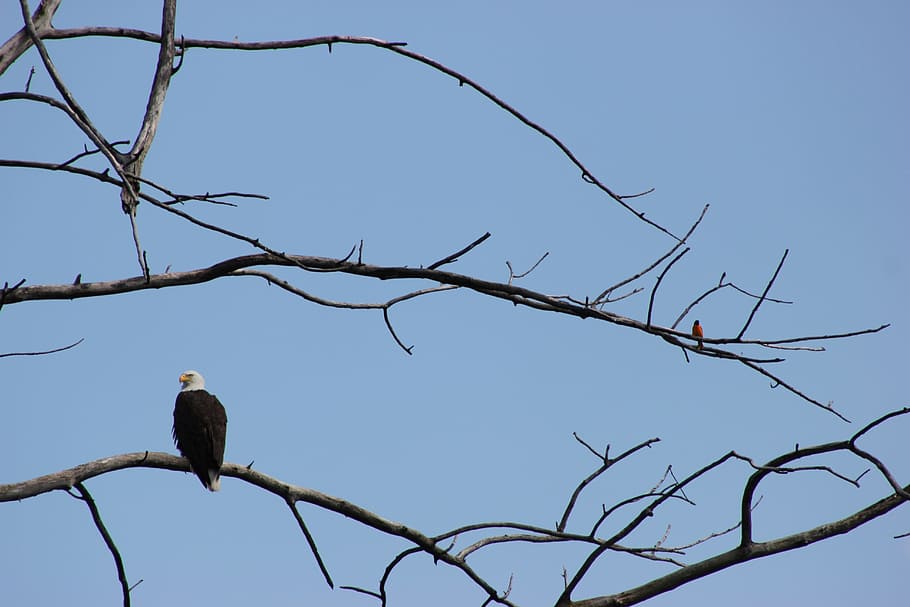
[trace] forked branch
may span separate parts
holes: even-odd
[[[478,523],[464,526],[431,537],[409,526],[385,518],[348,501],[308,488],[292,485],[245,466],[228,463],[222,468],[222,476],[242,480],[280,497],[292,511],[328,583],[333,584],[313,540],[296,507],[297,502],[304,502],[341,515],[383,534],[401,538],[412,545],[391,560],[380,580],[378,592],[356,586],[341,586],[378,598],[384,606],[387,601],[386,583],[397,565],[413,554],[426,553],[436,560],[459,570],[485,593],[488,602],[510,605],[509,588],[500,593],[468,564],[467,557],[484,547],[516,542],[544,545],[569,542],[593,546],[591,554],[572,576],[566,575],[566,588],[557,604],[561,607],[601,607],[637,604],[681,585],[746,561],[802,547],[852,530],[896,508],[910,499],[910,487],[901,485],[882,462],[856,445],[857,441],[889,420],[910,413],[909,407],[886,414],[866,425],[848,440],[796,449],[759,466],[750,458],[731,451],[679,481],[659,491],[652,490],[649,502],[618,532],[608,538],[568,533],[561,530],[511,522]],[[827,466],[792,464],[799,460],[837,451],[849,452],[866,461],[873,461],[896,491],[845,518],[765,542],[756,543],[752,538],[752,512],[755,492],[761,481],[769,475],[821,471],[855,485],[859,482]],[[668,529],[653,546],[629,547],[620,542],[653,515],[661,505],[681,493],[684,488],[731,459],[745,461],[753,470],[742,491],[741,522],[683,545],[666,546]],[[56,490],[65,490],[89,504],[95,524],[114,556],[126,605],[129,595],[122,559],[100,519],[97,507],[83,484],[87,479],[129,468],[149,468],[188,472],[189,467],[186,459],[165,453],[139,452],[105,458],[31,480],[0,486],[0,502],[23,500]],[[675,564],[679,569],[638,587],[615,594],[574,601],[571,596],[596,560],[607,551]],[[735,548],[689,565],[680,562],[677,557],[691,547],[732,532],[741,527],[741,543]],[[604,466],[620,461],[657,441],[650,438],[611,460],[607,449],[602,456],[592,449]],[[451,553],[458,536],[490,531],[456,554]],[[645,495],[619,503],[631,503],[649,498]],[[577,499],[580,491],[576,491],[570,501]]]

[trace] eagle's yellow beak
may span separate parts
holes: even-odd
[[[187,374],[181,374],[179,378],[179,381],[182,383],[188,381],[189,378]]]

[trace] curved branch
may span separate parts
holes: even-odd
[[[789,253],[789,249],[786,249],[776,269],[761,295],[752,310],[748,318],[736,338],[737,340],[742,338],[752,321],[760,306],[766,298],[767,294],[774,283]]]
[[[80,345],[85,339],[81,338],[73,343],[66,346],[60,347],[54,349],[43,351],[16,352],[4,353],[0,353],[0,358],[19,356],[37,356],[50,354],[65,351]]]
[[[307,527],[294,502],[288,499],[287,504],[306,539],[323,576],[326,582],[330,588],[334,588],[334,583],[323,561],[316,545],[315,540]]]
[[[689,252],[690,248],[686,248],[670,261],[664,269],[658,276],[650,295],[647,316],[647,324],[649,328],[651,324],[653,306],[656,292],[665,276],[676,262],[680,260],[683,256]]]
[[[466,85],[551,142],[580,171],[583,180],[594,185],[626,210],[642,221],[678,241],[680,238],[630,205],[625,199],[641,196],[652,190],[624,197],[616,193],[595,176],[563,141],[541,125],[533,121],[513,106],[473,79],[429,57],[406,49],[404,42],[392,42],[370,37],[342,36],[323,36],[310,38],[278,41],[248,42],[181,38],[181,49],[198,48],[251,51],[295,49],[317,46],[326,46],[331,50],[332,44],[366,45],[384,49],[430,67],[453,78],[462,86]],[[153,43],[161,43],[161,36],[154,33],[129,28],[109,27],[84,27],[86,28],[54,29],[42,33],[42,38],[55,39],[95,36],[130,38]]]
[[[512,605],[462,559],[457,558],[436,545],[434,540],[415,529],[380,516],[348,501],[311,489],[289,484],[245,466],[225,462],[220,476],[240,479],[277,496],[287,503],[306,502],[347,517],[377,531],[409,541],[419,550],[428,553],[436,559],[459,569],[494,601],[506,605]],[[18,483],[0,485],[0,502],[22,500],[56,490],[69,490],[78,483],[110,472],[131,468],[148,468],[190,472],[189,462],[184,458],[161,452],[150,452],[146,451],[113,456],[92,461],[72,468]]]
[[[668,258],[679,248],[685,244],[700,224],[709,208],[711,204],[706,204],[703,208],[699,216],[687,232],[670,250],[647,267],[636,274],[625,279],[607,288],[591,301],[591,305],[598,305],[602,303],[606,303],[611,293],[617,289],[638,279],[651,271]]]
[[[692,581],[706,577],[724,569],[752,560],[796,549],[849,532],[893,510],[905,502],[904,498],[893,494],[847,517],[771,541],[740,546],[731,550],[690,565],[637,587],[616,594],[574,601],[563,598],[557,603],[558,607],[625,607],[641,603]]]
[[[466,557],[483,546],[506,542],[552,542],[571,541],[594,544],[595,548],[571,579],[557,604],[563,607],[599,607],[632,605],[725,568],[754,559],[794,549],[850,531],[892,510],[910,499],[910,486],[896,487],[896,492],[845,518],[766,542],[753,542],[751,514],[754,492],[761,480],[771,474],[809,470],[823,470],[851,483],[855,482],[825,466],[783,467],[795,460],[840,450],[849,451],[861,458],[874,461],[892,484],[897,483],[881,462],[855,445],[857,440],[890,419],[910,413],[910,406],[882,416],[860,429],[849,440],[812,446],[781,455],[762,466],[755,465],[751,459],[732,451],[670,486],[640,511],[621,531],[606,539],[568,533],[517,523],[481,523],[461,527],[437,536],[428,536],[413,528],[380,516],[348,501],[308,488],[292,485],[245,466],[228,463],[222,468],[222,476],[240,479],[279,497],[296,513],[296,502],[305,502],[346,517],[382,533],[404,539],[414,545],[392,559],[381,579],[378,593],[356,589],[386,601],[385,583],[396,565],[409,555],[421,552],[458,569],[485,592],[489,601],[512,606],[505,593],[499,593],[467,564]],[[730,459],[746,460],[755,470],[743,488],[741,520],[742,538],[739,547],[687,566],[656,553],[679,554],[685,548],[729,532],[737,526],[682,547],[663,548],[663,539],[650,548],[628,548],[617,543],[637,528],[660,506],[689,484]],[[138,467],[190,472],[187,459],[165,453],[137,452],[100,459],[68,469],[18,483],[0,485],[0,503],[21,500],[56,490],[78,489],[88,479],[118,470]],[[641,586],[613,595],[573,601],[571,594],[599,556],[609,550],[670,562],[682,568]],[[480,539],[455,555],[439,545],[441,541],[467,532],[494,528],[514,529],[525,533],[498,535]],[[612,460],[604,453],[604,461],[618,461],[651,443],[646,441]],[[320,560],[315,545],[311,542],[316,558]],[[295,516],[304,529],[298,512]]]
[[[388,268],[378,273],[371,271],[378,266],[364,265],[359,256],[356,264],[347,263],[347,258],[341,260],[318,257],[306,258],[319,261],[306,265],[304,256],[289,255],[270,248],[259,240],[200,220],[190,214],[140,192],[140,197],[153,205],[203,228],[246,243],[265,252],[278,260],[268,263],[296,266],[309,271],[349,273],[375,277],[383,280],[398,278],[424,278],[455,286],[464,286],[480,293],[537,309],[573,315],[580,318],[596,318],[620,325],[631,327],[661,337],[669,343],[685,349],[694,349],[678,339],[692,340],[691,334],[676,331],[674,327],[679,321],[669,328],[655,326],[594,308],[586,301],[582,303],[563,296],[550,296],[506,284],[483,281],[462,275],[425,268]],[[771,379],[775,385],[781,385],[799,397],[848,421],[830,405],[823,405],[758,365],[762,364],[782,362],[782,358],[758,359],[714,348],[703,348],[697,352],[704,356],[737,360]],[[779,344],[822,339],[832,339],[877,332],[889,326],[885,324],[877,328],[823,336],[802,337],[779,340],[747,340],[723,338],[704,338],[704,344],[753,344],[769,347]],[[16,161],[0,160],[0,166],[26,166],[79,173],[107,182],[120,184],[106,175],[73,167]],[[170,284],[154,286],[152,275],[143,278],[144,285],[133,285],[126,289],[159,288]],[[665,268],[653,290],[649,313],[657,285],[665,274],[687,249]],[[97,295],[78,292],[64,298],[72,298]],[[215,277],[178,284],[193,284],[210,280]],[[407,353],[411,352],[396,336],[396,341]],[[764,300],[774,278],[758,301]],[[699,224],[697,220],[689,233]],[[724,286],[722,275],[719,287]],[[129,279],[120,283],[133,281]]]
[[[27,0],[19,0],[25,28],[39,53],[46,70],[70,111],[68,113],[73,121],[92,141],[107,159],[123,181],[121,196],[123,210],[128,214],[139,265],[144,275],[148,278],[149,272],[145,255],[140,244],[135,216],[135,207],[138,184],[131,183],[123,161],[128,159],[111,145],[94,125],[63,81],[54,64],[32,20]]]
[[[88,136],[106,158],[126,184],[127,176],[119,158],[120,153],[116,151],[93,124],[84,110],[79,104],[63,82],[52,61],[42,41],[42,36],[53,30],[43,31],[39,34],[29,13],[28,0],[19,0],[25,24],[25,29],[36,47],[48,73],[65,102],[65,105],[55,101],[54,105],[61,108],[66,107],[66,112],[77,126]],[[126,187],[132,187],[127,182]]]
[[[114,559],[122,591],[124,607],[130,607],[131,602],[130,597],[130,587],[128,583],[122,558],[117,547],[104,524],[96,504],[92,496],[82,482],[78,482],[74,485],[80,495],[74,497],[85,502],[90,511],[94,523]]]
[[[144,290],[203,283],[235,274],[246,268],[268,265],[295,267],[312,272],[334,272],[384,280],[409,279],[423,279],[455,287],[463,287],[484,295],[537,309],[583,318],[592,318],[657,336],[676,346],[693,349],[681,340],[691,341],[691,335],[668,328],[644,323],[621,315],[579,304],[512,284],[490,281],[442,270],[401,266],[380,266],[331,258],[288,254],[275,251],[255,239],[207,224],[178,209],[167,207],[156,201],[156,205],[215,231],[240,239],[268,252],[231,258],[205,268],[180,272],[171,272],[103,282],[81,282],[77,284],[24,286],[8,292],[4,301],[6,305],[31,300],[65,300],[109,295]],[[847,420],[830,405],[824,405],[760,366],[765,363],[783,362],[781,358],[757,359],[724,350],[705,347],[699,354],[737,361],[750,367],[808,402]],[[290,286],[281,286],[320,304],[324,301]],[[443,289],[425,289],[397,299],[407,298]],[[704,343],[738,343],[734,341],[706,338]],[[370,307],[368,304],[341,305],[344,307]],[[863,330],[859,333],[874,332],[885,328]],[[391,300],[383,310],[397,300]],[[276,278],[276,285],[284,282]]]
[[[609,446],[606,447],[602,460],[602,465],[587,477],[581,481],[571,495],[568,503],[560,520],[557,524],[557,531],[563,532],[567,526],[568,520],[577,501],[584,488],[615,464],[629,457],[638,451],[644,448],[650,448],[652,444],[660,441],[660,437],[655,437],[644,441],[626,451],[615,458],[608,458]],[[573,433],[574,438],[589,450],[600,458],[599,454],[577,435]]]
[[[910,485],[901,487],[890,473],[878,459],[855,446],[856,441],[872,429],[892,418],[910,413],[909,407],[886,414],[862,428],[848,440],[823,444],[796,450],[773,459],[763,466],[756,466],[750,459],[731,452],[690,476],[678,485],[679,488],[732,457],[745,461],[757,469],[746,482],[741,499],[741,542],[736,548],[685,567],[632,589],[616,594],[575,601],[571,600],[571,593],[598,556],[604,552],[603,545],[594,550],[570,582],[557,603],[558,607],[624,607],[637,604],[697,579],[708,576],[721,570],[751,560],[795,549],[848,532],[891,511],[910,499]],[[857,480],[847,478],[825,466],[811,466],[796,468],[784,468],[787,464],[795,460],[836,451],[850,451],[859,457],[875,463],[896,492],[844,518],[803,531],[765,542],[755,543],[752,537],[752,521],[753,497],[759,483],[770,474],[820,469],[856,486]],[[658,504],[655,502],[643,511],[639,518],[650,515]],[[618,534],[606,542],[618,539]]]

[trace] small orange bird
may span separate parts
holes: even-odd
[[[704,334],[703,335],[703,330],[699,320],[695,320],[692,329],[692,334],[697,340],[697,349],[701,350],[703,347],[703,343],[702,339]]]

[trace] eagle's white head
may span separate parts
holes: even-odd
[[[181,391],[203,390],[205,386],[205,381],[202,375],[198,372],[194,370],[187,370],[180,375],[179,380],[182,385]]]

